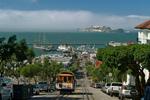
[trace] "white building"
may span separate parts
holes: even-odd
[[[123,82],[123,85],[135,85],[135,77],[131,75],[127,74],[127,80]]]
[[[140,24],[134,28],[140,29],[140,31],[138,33],[138,43],[141,44],[145,44],[150,43],[150,20],[149,20],[145,22]]]
[[[149,20],[147,21],[146,21],[136,26],[135,28],[136,28],[141,30],[138,32],[138,43],[141,44],[150,44],[150,20]],[[149,77],[149,71],[146,69],[144,69],[145,77],[146,82]]]
[[[148,29],[144,29],[138,32],[138,43],[141,44],[145,44],[150,43],[150,30]]]

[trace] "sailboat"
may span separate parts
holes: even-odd
[[[51,51],[52,50],[52,46],[47,46],[34,44],[33,46],[35,49],[39,49],[45,51]]]
[[[39,34],[39,42],[34,44],[33,47],[33,48],[38,49],[45,51],[51,51],[52,47],[53,46],[48,44],[47,46],[45,40],[45,35],[41,34],[43,35],[41,37]],[[40,41],[42,40],[40,38],[44,38],[42,39],[44,41]]]

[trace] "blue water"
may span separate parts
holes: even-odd
[[[0,33],[0,37],[4,37],[9,38],[7,37],[11,36],[15,34],[16,35],[18,40],[22,39],[26,39],[26,40],[28,44],[31,43],[36,42],[40,40],[43,40],[47,43],[61,43],[59,44],[66,43],[79,43],[90,44],[94,44],[98,43],[101,45],[96,45],[97,48],[105,47],[105,46],[109,41],[126,42],[127,42],[131,41],[136,43],[137,41],[137,33],[107,33],[91,32],[49,32],[45,33],[31,32],[22,32],[18,33],[12,32],[13,33],[7,32],[3,33]]]

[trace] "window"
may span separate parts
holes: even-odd
[[[112,86],[122,86],[122,84],[120,83],[112,83]]]

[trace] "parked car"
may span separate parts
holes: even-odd
[[[132,99],[135,100],[138,95],[138,92],[135,87],[133,88],[132,88],[130,92],[131,96]],[[142,98],[140,99],[142,100]]]
[[[112,82],[108,88],[108,94],[112,96],[115,94],[116,95],[118,95],[121,88],[122,87],[122,83],[118,82]]]
[[[137,94],[137,89],[136,91],[135,86],[127,85],[125,86],[123,85],[120,90],[119,93],[119,99],[122,100],[125,98],[132,98],[132,95],[136,96]]]
[[[94,83],[92,82],[90,85],[90,87],[94,87]]]
[[[11,79],[4,77],[0,77],[0,100],[12,100],[13,98],[13,83]]]
[[[110,87],[110,83],[104,83],[106,84],[102,87],[102,91],[106,93],[108,93],[108,88]]]
[[[50,89],[50,93],[51,92],[56,90],[55,83],[51,83],[50,86],[49,91]]]
[[[39,82],[38,85],[40,91],[44,91],[48,92],[49,90],[49,86],[47,82]]]
[[[102,88],[103,87],[103,83],[94,83],[93,87],[96,88]]]
[[[40,91],[40,89],[38,85],[36,84],[34,84],[33,87],[33,94],[38,95],[39,95]]]

